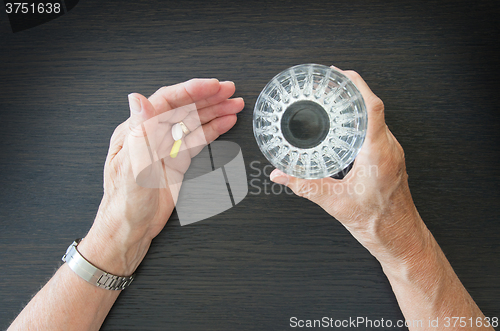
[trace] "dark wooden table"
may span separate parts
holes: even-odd
[[[261,170],[268,164],[256,145],[252,131],[252,112],[256,98],[269,79],[286,68],[301,63],[319,63],[357,70],[385,103],[387,124],[405,149],[411,190],[419,211],[461,279],[486,316],[500,316],[500,256],[499,59],[500,11],[498,1],[383,1],[241,1],[237,2],[185,1],[81,1],[73,10],[53,21],[25,31],[12,34],[4,11],[0,17],[0,326],[4,329],[60,264],[60,258],[72,239],[83,236],[91,225],[102,195],[102,170],[110,136],[117,125],[128,117],[127,93],[136,92],[148,95],[160,87],[196,77],[215,77],[236,82],[236,95],[245,98],[245,107],[235,127],[221,139],[237,142],[242,148],[249,181],[255,179],[247,197],[234,208],[197,224],[181,227],[175,213],[162,233],[156,238],[131,287],[122,293],[101,329],[105,330],[288,330],[291,316],[305,319],[362,317],[395,320],[403,318],[389,284],[376,260],[338,223],[316,205],[286,193],[268,194],[272,187]]]

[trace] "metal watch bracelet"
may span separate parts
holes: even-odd
[[[82,237],[74,241],[68,248],[65,254],[62,258],[62,261],[66,262],[70,268],[80,277],[95,286],[109,290],[122,290],[129,286],[135,278],[135,274],[125,277],[113,275],[106,272],[94,266],[81,255],[77,248],[78,244],[82,241]]]

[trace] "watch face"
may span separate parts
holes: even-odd
[[[62,258],[62,259],[65,263],[67,260],[67,258],[69,254],[74,247],[76,247],[77,243],[75,240],[67,249],[63,257]]]
[[[253,124],[254,134],[258,145],[264,155],[275,167],[292,176],[309,179],[316,179],[336,175],[348,167],[360,151],[366,134],[367,124],[367,113],[365,104],[361,94],[353,82],[340,72],[332,68],[315,64],[305,64],[292,67],[276,75],[265,87],[259,96],[254,109]]]

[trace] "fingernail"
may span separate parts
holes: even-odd
[[[140,100],[137,98],[132,95],[134,94],[129,94],[128,97],[130,110],[134,113],[138,114],[141,113],[142,109]]]
[[[286,174],[281,171],[277,169],[274,169],[270,175],[270,180],[274,182],[279,184],[284,185],[288,184],[288,178]]]

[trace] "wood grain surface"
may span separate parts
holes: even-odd
[[[136,92],[149,95],[158,88],[196,77],[213,77],[236,82],[236,95],[245,98],[245,107],[235,127],[220,139],[237,142],[242,149],[250,185],[248,196],[234,208],[196,224],[180,227],[175,211],[163,232],[155,239],[131,287],[121,294],[101,330],[288,330],[291,316],[304,319],[364,317],[372,319],[403,319],[395,298],[378,262],[337,222],[315,205],[268,183],[270,167],[256,145],[252,130],[253,105],[265,84],[277,73],[297,63],[320,63],[358,71],[385,103],[387,124],[405,149],[411,191],[419,211],[461,279],[486,316],[500,316],[499,247],[500,230],[499,111],[500,10],[498,1],[204,1],[81,1],[72,11],[50,22],[18,33],[11,32],[5,12],[0,13],[0,327],[4,329],[56,269],[65,250],[74,238],[84,236],[91,225],[102,195],[102,171],[109,139],[115,127],[128,117],[127,93]]]

